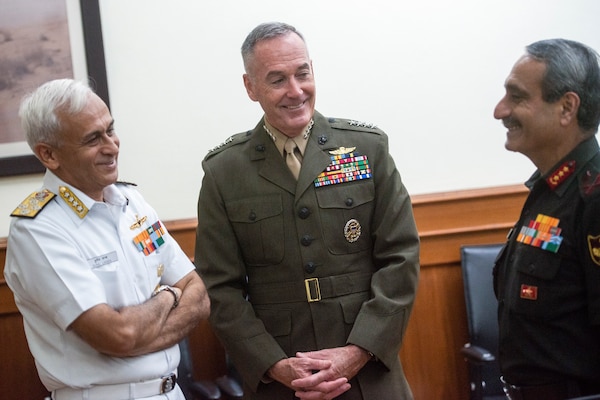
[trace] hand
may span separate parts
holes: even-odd
[[[268,372],[269,377],[279,382],[296,391],[296,396],[302,399],[332,399],[347,391],[350,387],[345,377],[333,380],[321,382],[322,378],[315,379],[320,383],[314,388],[299,388],[293,385],[292,382],[317,375],[324,376],[329,376],[329,374],[324,373],[323,370],[328,370],[331,366],[331,361],[323,359],[315,359],[308,357],[293,357],[281,360],[272,366]]]
[[[329,368],[332,362],[325,360],[311,359],[307,357],[301,358],[291,357],[289,358],[280,360],[271,367],[268,372],[269,377],[279,382],[292,389],[296,389],[290,384],[293,380],[310,376],[316,371]]]
[[[336,397],[350,389],[350,384],[346,383],[355,376],[365,364],[369,361],[370,357],[364,349],[354,345],[348,345],[343,347],[296,354],[298,359],[323,360],[330,360],[331,366],[326,369],[321,368],[318,372],[301,378],[296,379],[291,382],[292,385],[297,391],[295,395],[301,399],[332,399]]]

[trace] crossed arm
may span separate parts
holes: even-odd
[[[159,293],[142,304],[115,309],[106,304],[99,304],[81,314],[69,327],[91,346],[100,352],[111,356],[122,357],[141,355],[161,350],[177,343],[187,335],[197,324],[200,320],[208,318],[210,310],[210,303],[204,283],[195,270],[191,271],[173,286],[180,296],[179,305],[173,309],[174,299],[172,293],[165,291]]]

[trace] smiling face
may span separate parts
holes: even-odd
[[[274,38],[263,40],[257,43],[248,64],[248,70],[244,77],[244,84],[248,94],[251,99],[260,103],[268,122],[287,136],[292,137],[299,135],[303,129],[310,121],[314,113],[316,91],[311,61],[304,41],[296,33],[289,33]]]
[[[506,149],[522,153],[528,157],[538,166],[553,162],[556,154],[566,138],[560,128],[562,106],[562,102],[548,103],[542,99],[542,81],[546,68],[544,63],[523,55],[514,66],[505,83],[506,94],[495,107],[494,117],[501,120],[507,129]]]
[[[103,188],[117,181],[118,169],[119,140],[114,131],[114,122],[106,105],[97,95],[92,93],[86,106],[81,112],[73,116],[58,112],[61,123],[61,130],[58,140],[58,145],[40,143],[36,146],[35,150],[43,164],[65,182],[77,188],[95,200],[102,201]]]

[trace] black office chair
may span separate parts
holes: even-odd
[[[225,400],[243,400],[243,389],[241,384],[242,380],[240,375],[237,370],[232,363],[228,355],[226,353],[226,358],[227,374],[216,378],[216,382],[223,396],[222,399]]]
[[[187,400],[221,400],[222,398],[221,392],[216,383],[209,381],[202,380],[196,381],[193,377],[193,365],[189,342],[189,338],[184,338],[179,344],[181,356],[180,363],[178,369],[178,374],[177,381]]]
[[[501,244],[461,246],[461,261],[470,341],[460,351],[468,362],[471,396],[471,400],[495,400],[506,399],[500,379],[500,369],[496,357],[498,346],[497,302],[493,290],[493,280],[492,271],[494,262],[502,247],[502,243]]]

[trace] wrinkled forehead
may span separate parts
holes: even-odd
[[[303,65],[310,65],[308,50],[305,43],[297,34],[291,32],[286,34],[271,38],[261,40],[255,46],[248,64],[248,68],[255,72],[259,69],[265,70],[275,70],[283,67],[290,68],[292,65],[295,69]]]
[[[541,90],[541,86],[546,70],[546,64],[527,55],[523,55],[514,65],[505,82],[505,87],[508,89],[517,89],[531,91],[537,89]]]

